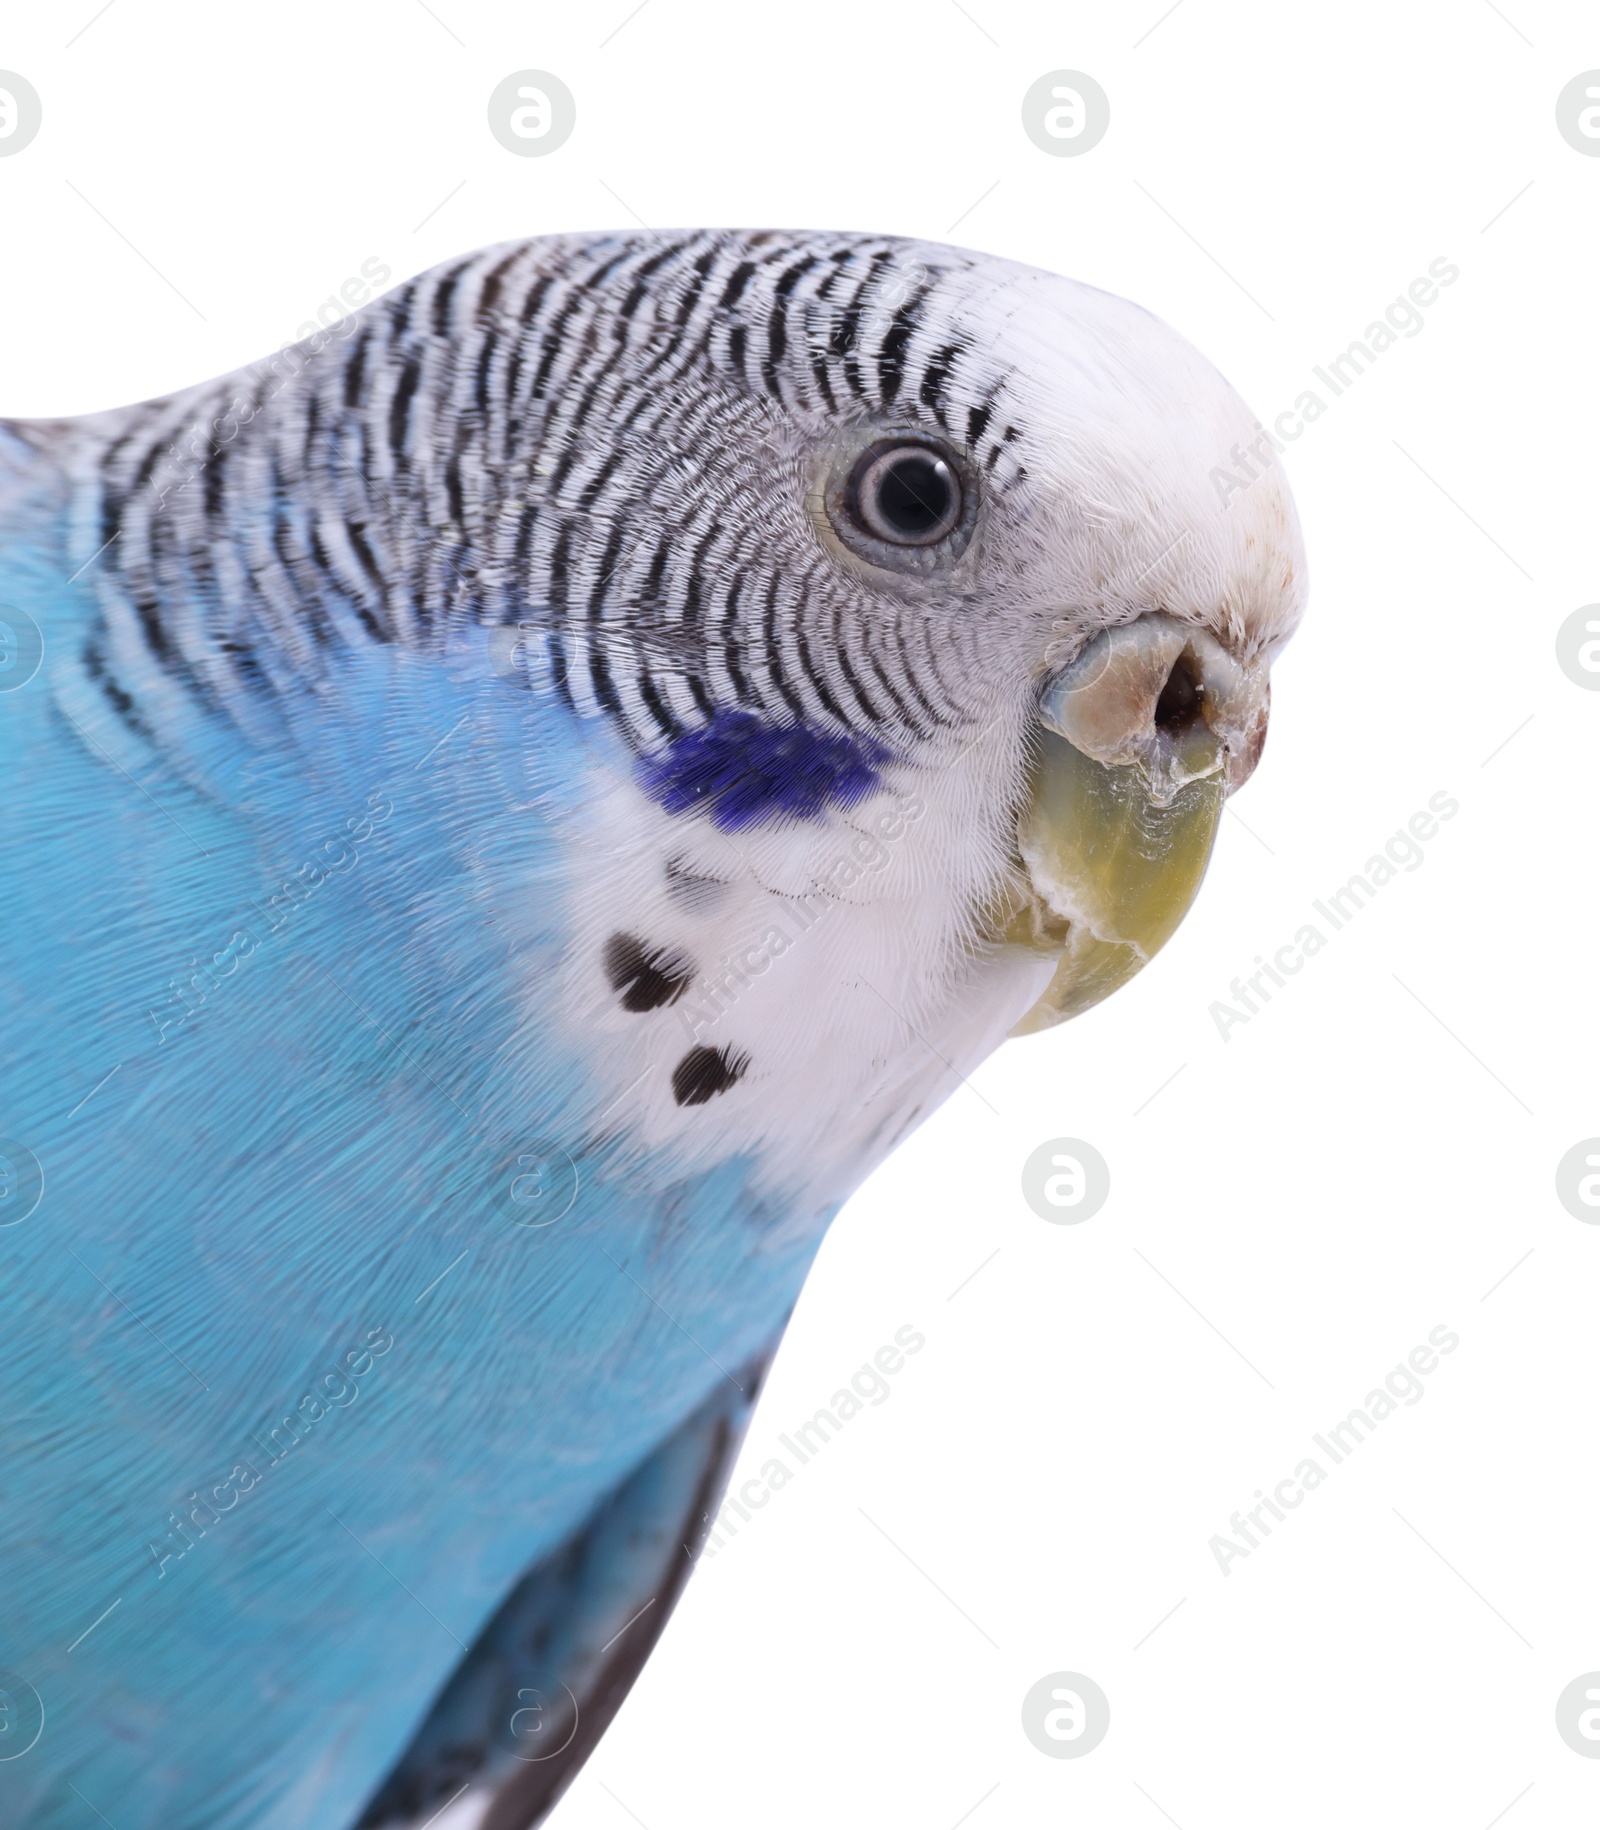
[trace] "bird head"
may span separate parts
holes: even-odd
[[[553,665],[578,709],[612,718],[638,754],[639,779],[664,806],[731,834],[796,829],[848,811],[905,769],[963,826],[970,939],[1052,961],[1055,971],[1016,1029],[1040,1029],[1089,1007],[1136,973],[1169,938],[1197,892],[1225,800],[1254,769],[1267,731],[1269,667],[1303,608],[1306,569],[1295,512],[1266,434],[1224,378],[1186,340],[1136,305],[1073,281],[978,254],[890,238],[756,233],[632,239],[540,256],[548,278],[524,362],[544,362],[553,405],[540,428],[539,541],[558,561]],[[553,366],[547,326],[569,316]]]
[[[1295,513],[1269,438],[1222,376],[1183,338],[1139,307],[1089,286],[978,253],[891,237],[775,231],[694,231],[541,238],[488,249],[417,277],[270,364],[98,422],[85,464],[95,480],[96,587],[106,615],[91,684],[113,709],[159,702],[169,748],[190,703],[230,709],[253,730],[261,700],[364,650],[440,650],[486,631],[494,671],[560,699],[584,733],[573,754],[604,759],[570,932],[596,937],[574,982],[573,1023],[663,1006],[762,927],[773,895],[879,904],[879,925],[811,950],[817,980],[852,998],[872,957],[901,972],[892,1003],[918,1025],[956,1007],[979,960],[1003,965],[985,981],[1008,1029],[1035,1030],[1087,1009],[1138,971],[1169,938],[1199,887],[1226,797],[1251,774],[1266,734],[1269,668],[1304,606],[1305,564]],[[815,1061],[829,1003],[792,975],[790,1002],[764,991],[766,1053]],[[882,870],[834,870],[842,846],[898,794],[927,814]],[[754,889],[742,915],[715,915],[713,890],[741,878]],[[680,1105],[700,1097],[681,1065],[668,1076]],[[619,905],[639,911],[628,932],[613,932]]]

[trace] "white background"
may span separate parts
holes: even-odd
[[[1597,160],[1558,137],[1556,93],[1600,60],[1600,20],[1554,0],[1316,6],[1222,0],[1030,7],[1007,0],[720,5],[688,0],[528,6],[461,0],[282,0],[252,7],[150,0],[0,6],[0,65],[26,74],[45,100],[39,140],[0,167],[0,414],[63,414],[137,399],[238,366],[279,346],[370,256],[404,276],[481,243],[554,229],[722,223],[880,229],[966,242],[1131,295],[1194,339],[1262,413],[1277,412],[1441,254],[1462,276],[1287,455],[1313,567],[1311,613],[1276,674],[1273,734],[1186,927],[1134,986],[1072,1026],[1004,1049],[854,1199],[825,1244],[750,1436],[751,1470],[906,1322],[927,1348],[697,1576],[642,1681],[554,1821],[564,1830],[770,1825],[1230,1827],[1245,1824],[1561,1827],[1597,1821],[1600,1771],[1556,1736],[1557,1693],[1600,1663],[1595,1466],[1600,1235],[1557,1204],[1556,1161],[1600,1126],[1594,1055],[1595,743],[1600,704],[1556,668],[1556,627],[1595,598]],[[1207,1544],[1441,1322],[1461,1347],[1256,1553],[1221,1573]],[[1208,1010],[1440,789],[1461,813],[1260,1015],[1222,1040]],[[504,75],[530,66],[556,71],[577,96],[577,132],[550,158],[513,158],[487,132],[485,100]],[[1020,1198],[1024,1157],[1061,1134],[1089,1139],[1111,1163],[1112,1197],[1086,1225],[1047,1226]],[[1023,1693],[1063,1668],[1089,1673],[1111,1698],[1111,1733],[1089,1758],[1048,1760],[1021,1733]],[[1110,94],[1111,131],[1083,158],[1048,158],[1023,135],[1018,107],[1037,76],[1081,68]]]

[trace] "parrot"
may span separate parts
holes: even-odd
[[[1268,435],[1223,375],[1163,321],[1112,293],[1007,259],[896,235],[751,229],[572,233],[505,242],[431,268],[260,363],[149,402],[68,419],[0,419],[0,750],[7,782],[0,1028],[0,1824],[30,1830],[527,1830],[550,1812],[614,1717],[692,1572],[767,1370],[825,1230],[857,1184],[1003,1042],[1067,1021],[1123,986],[1167,941],[1196,896],[1225,806],[1263,751],[1271,666],[1303,615],[1307,568],[1296,510]]]

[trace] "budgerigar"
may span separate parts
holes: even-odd
[[[1268,666],[1301,615],[1306,573],[1295,513],[1266,434],[1217,371],[1161,321],[1107,293],[991,257],[886,236],[722,231],[557,237],[495,247],[430,271],[270,362],[163,400],[68,422],[0,422],[0,742],[5,764],[0,1349],[0,1824],[19,1830],[345,1830],[427,1822],[524,1830],[558,1797],[618,1706],[685,1580],[766,1365],[829,1219],[860,1179],[1006,1037],[1069,1017],[1124,982],[1170,934],[1199,884],[1225,794],[1253,768],[1266,730]],[[1235,447],[1255,453],[1248,489],[1213,486]]]

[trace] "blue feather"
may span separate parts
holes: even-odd
[[[772,1235],[742,1160],[699,1173],[630,1153],[589,1123],[597,1105],[584,1060],[520,1001],[570,949],[563,886],[584,856],[586,757],[625,770],[602,727],[493,672],[480,648],[437,659],[390,647],[341,658],[323,694],[285,698],[278,741],[256,749],[220,720],[198,724],[192,742],[136,754],[72,708],[92,610],[51,553],[2,546],[6,596],[44,631],[44,666],[0,704],[0,757],[13,788],[4,837],[8,937],[0,993],[6,1042],[0,1125],[44,1166],[45,1196],[23,1225],[0,1231],[0,1305],[6,1345],[3,1668],[35,1688],[47,1711],[39,1747],[0,1770],[6,1824],[77,1830],[86,1797],[120,1824],[293,1830],[351,1822],[513,1584],[782,1324],[828,1214]],[[574,1162],[580,1189],[561,1225],[528,1229],[495,1197],[511,1163],[553,1138]]]

